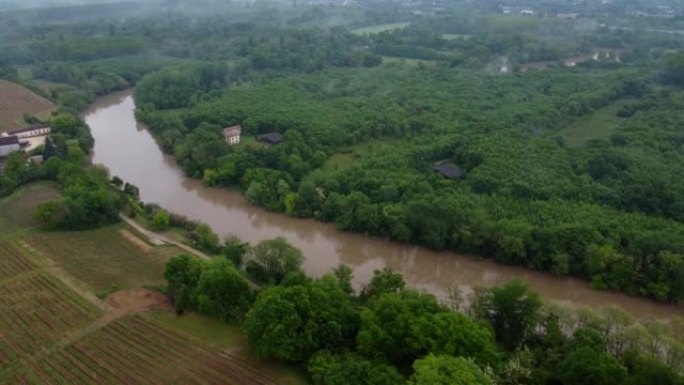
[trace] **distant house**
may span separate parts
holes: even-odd
[[[18,136],[0,136],[0,157],[5,157],[10,154],[14,152],[19,151],[21,147]]]
[[[458,167],[454,165],[450,164],[440,164],[433,167],[433,171],[434,171],[440,174],[444,177],[450,179],[456,179],[460,178],[464,176],[464,172]]]
[[[29,161],[38,165],[42,164],[44,163],[44,159],[43,155],[34,155],[36,156],[31,156],[29,159]]]
[[[261,135],[258,138],[259,141],[266,143],[273,144],[277,144],[281,142],[283,138],[282,134],[273,132],[274,133],[269,133]]]
[[[28,138],[47,135],[51,132],[51,128],[44,124],[36,124],[28,128],[20,129],[8,132],[7,134],[11,136],[16,136],[20,139]]]
[[[232,146],[240,144],[240,140],[242,128],[239,124],[234,126],[228,127],[223,129],[224,138],[228,144]]]

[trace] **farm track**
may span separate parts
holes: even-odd
[[[13,129],[19,128],[24,114],[35,115],[56,108],[53,103],[18,84],[3,80],[0,80],[0,132],[9,131]]]
[[[172,330],[153,319],[137,314],[152,309],[173,310],[165,295],[145,289],[134,289],[116,292],[103,301],[79,289],[79,285],[30,245],[20,240],[0,243],[0,358],[0,384],[127,384],[213,384],[276,385],[275,381],[254,365],[239,357],[225,353],[193,338]]]

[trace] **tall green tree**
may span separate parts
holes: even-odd
[[[167,283],[167,289],[176,309],[181,311],[188,309],[194,309],[196,306],[197,287],[202,270],[203,265],[201,260],[187,254],[183,254],[171,258],[165,266],[164,277]]]
[[[473,357],[484,363],[492,362],[495,357],[495,349],[493,337],[487,329],[461,314],[451,312],[437,303],[436,299],[431,295],[418,293],[411,290],[403,290],[398,293],[385,293],[369,301],[366,307],[361,312],[361,326],[357,338],[357,350],[365,356],[375,360],[391,363],[406,372],[410,370],[413,361],[429,353]]]
[[[541,307],[541,302],[537,294],[529,290],[528,286],[521,281],[513,280],[499,287],[490,288],[488,295],[484,296],[484,318],[492,324],[498,341],[509,350],[513,350],[531,336],[536,325],[539,320],[539,311]]]
[[[285,287],[273,286],[262,291],[247,315],[243,327],[249,342],[259,356],[267,359],[272,358],[295,363],[304,363],[317,351],[323,349],[338,349],[346,346],[351,347],[358,329],[358,311],[347,294],[339,285],[333,276],[325,276],[314,283]]]
[[[252,248],[249,254],[249,259],[246,264],[247,273],[258,282],[266,284],[278,284],[290,273],[299,271],[304,258],[300,250],[289,244],[283,237],[279,237],[272,240],[263,241]]]
[[[493,385],[496,383],[486,374],[472,361],[462,357],[456,357],[431,354],[417,361],[413,365],[415,373],[409,378],[408,385]]]
[[[627,378],[627,370],[614,358],[604,352],[599,352],[588,347],[584,347],[571,352],[563,359],[558,369],[559,375],[564,385],[624,385]]]
[[[214,258],[209,261],[204,263],[201,274],[197,283],[197,309],[201,312],[215,316],[225,321],[241,321],[248,310],[252,299],[252,293],[245,279],[234,266],[230,261],[224,258]]]

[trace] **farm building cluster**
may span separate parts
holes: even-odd
[[[239,145],[242,133],[242,126],[238,125],[223,128],[224,139],[227,143],[232,146]],[[267,133],[258,136],[256,139],[261,142],[274,145],[280,143],[283,139],[283,135],[279,133],[275,132]]]
[[[29,127],[10,131],[0,134],[0,157],[5,157],[14,152],[22,150],[29,151],[39,146],[44,144],[47,136],[52,130],[49,126],[42,124],[37,124]]]

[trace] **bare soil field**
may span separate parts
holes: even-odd
[[[43,118],[47,116],[41,116],[48,113],[55,108],[55,105],[50,101],[18,84],[3,80],[0,80],[0,133],[22,127],[26,125],[23,121],[23,114],[38,115]]]

